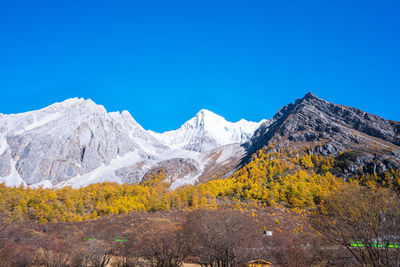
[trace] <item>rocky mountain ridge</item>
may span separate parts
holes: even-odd
[[[263,123],[246,145],[249,156],[260,148],[270,145],[278,149],[284,147],[297,150],[306,149],[311,153],[326,155],[336,155],[349,150],[357,152],[352,153],[352,166],[343,171],[342,176],[354,174],[360,167],[369,172],[378,168],[381,172],[389,168],[400,168],[400,122],[386,120],[380,117],[352,107],[331,103],[319,98],[311,93],[307,93],[304,97],[281,108],[270,121],[269,125]]]
[[[349,177],[359,171],[383,173],[386,169],[400,169],[400,122],[386,120],[358,109],[328,102],[309,93],[302,98],[281,108],[272,119],[259,122],[251,122],[244,120],[233,123],[207,110],[202,110],[176,130],[158,133],[143,129],[127,111],[119,112],[107,112],[103,106],[97,105],[93,101],[75,98],[51,105],[40,110],[10,115],[0,114],[0,181],[10,185],[24,184],[33,187],[60,187],[67,186],[80,187],[99,182],[138,183],[159,172],[163,172],[173,189],[182,185],[206,181],[215,177],[227,177],[246,163],[254,152],[261,148],[276,150],[285,149],[308,151],[308,153],[334,156],[345,162],[345,166],[338,166],[338,176]]]

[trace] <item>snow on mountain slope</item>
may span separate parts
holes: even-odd
[[[249,140],[260,123],[243,120],[233,123],[207,110],[202,110],[193,118],[184,124],[177,130],[160,134],[144,130],[127,111],[119,112],[107,112],[103,106],[95,104],[91,99],[73,98],[49,106],[39,110],[10,115],[0,114],[0,181],[12,186],[25,185],[33,187],[57,188],[65,186],[79,187],[100,182],[135,183],[140,182],[150,172],[161,168],[168,173],[172,189],[185,184],[197,182],[198,178],[212,175],[230,162],[231,157],[238,159],[243,153],[240,145],[230,147],[225,145],[242,143]]]
[[[127,111],[107,113],[104,107],[89,100],[74,98],[60,103],[56,103],[40,110],[17,114],[6,115],[0,114],[0,182],[4,180],[7,184],[14,185],[23,181],[30,186],[48,180],[54,185],[68,180],[75,177],[80,177],[100,167],[110,165],[111,161],[130,152],[134,152],[141,158],[148,160],[153,157],[147,151],[161,153],[168,149],[149,134],[137,123]]]
[[[227,121],[222,117],[208,110],[202,109],[191,119],[183,124],[179,129],[160,133],[148,131],[162,143],[174,149],[182,149],[191,151],[204,152],[224,145],[236,143],[243,143],[249,140],[252,136],[254,132],[265,120],[258,122],[247,121],[243,119],[235,123]]]
[[[117,156],[117,158],[111,160],[111,162],[107,165],[103,164],[99,167],[87,173],[82,174],[74,177],[66,181],[64,181],[56,185],[57,189],[66,186],[70,186],[74,188],[77,188],[89,185],[89,184],[105,182],[113,182],[122,183],[127,182],[122,178],[115,174],[117,170],[126,166],[130,164],[142,161],[143,159],[135,150],[134,152],[130,152],[121,157],[122,156]]]

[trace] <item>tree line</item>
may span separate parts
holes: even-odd
[[[400,244],[400,200],[398,194],[386,188],[370,188],[353,183],[342,184],[339,190],[328,195],[316,209],[307,211],[280,206],[255,208],[250,206],[242,210],[234,209],[228,205],[221,206],[217,209],[200,209],[183,212],[179,211],[137,212],[125,215],[119,215],[81,222],[38,223],[30,221],[9,224],[4,216],[0,220],[0,266],[107,266],[118,266],[122,267],[137,266],[171,267],[182,266],[183,262],[191,262],[207,267],[242,266],[251,260],[262,259],[272,262],[274,266],[398,266],[400,262],[400,249],[389,244]],[[364,247],[353,247],[354,242],[362,243]],[[271,231],[273,235],[264,235],[265,230]]]
[[[270,152],[260,149],[250,162],[227,179],[215,179],[202,184],[183,186],[173,191],[169,190],[170,183],[165,182],[163,173],[159,173],[141,184],[117,184],[113,183],[93,184],[83,188],[75,189],[68,187],[57,189],[34,189],[22,187],[10,187],[0,184],[0,210],[14,220],[23,220],[27,218],[41,223],[63,221],[81,221],[94,219],[113,214],[124,214],[141,211],[179,210],[183,211],[214,207],[221,203],[229,203],[238,207],[243,203],[251,203],[272,206],[278,203],[293,208],[315,208],[330,193],[336,191],[345,181],[332,175],[334,168],[334,158],[307,154],[308,153]],[[388,170],[385,175],[388,187],[397,188],[400,184],[400,170]],[[367,186],[380,186],[375,174],[361,176],[351,179]]]

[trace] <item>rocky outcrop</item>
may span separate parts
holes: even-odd
[[[394,157],[387,155],[375,154],[363,151],[355,150],[349,150],[337,155],[334,159],[334,166],[333,173],[339,176],[346,178],[350,177],[355,174],[362,175],[366,173],[370,173],[371,174],[375,173],[379,176],[384,176],[387,170],[393,170],[400,169],[400,161]]]
[[[6,149],[0,157],[0,177],[5,177],[10,175],[12,166],[11,165],[11,156],[9,150],[10,149]]]
[[[143,162],[144,161],[120,168],[115,171],[116,176],[120,177],[125,182],[131,184],[136,183],[140,183],[147,170],[142,167],[147,163]]]
[[[146,181],[153,178],[157,174],[161,173],[165,174],[165,181],[171,183],[179,179],[186,177],[193,177],[200,174],[202,170],[200,168],[198,162],[192,159],[184,158],[176,158],[167,160],[160,162],[151,168],[144,176],[143,181]]]

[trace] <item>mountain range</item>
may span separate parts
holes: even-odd
[[[210,111],[203,109],[178,129],[162,133],[145,130],[127,111],[119,112],[107,112],[103,106],[96,104],[89,99],[75,98],[56,103],[39,110],[17,114],[0,114],[0,181],[12,186],[23,184],[32,187],[56,188],[66,186],[79,187],[106,181],[121,183],[138,183],[162,171],[173,189],[183,185],[206,181],[215,177],[227,177],[250,160],[252,154],[262,148],[277,150],[284,148],[294,150],[306,150],[310,153],[334,156],[349,150],[356,151],[350,165],[338,174],[344,177],[351,175],[362,167],[367,171],[384,172],[387,168],[400,169],[400,122],[387,120],[358,109],[328,102],[310,93],[302,98],[281,108],[273,118],[255,122],[243,120],[233,123]]]

